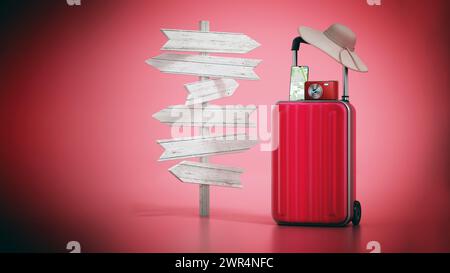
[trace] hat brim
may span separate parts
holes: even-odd
[[[305,41],[314,46],[318,48],[343,65],[353,70],[360,72],[367,72],[368,68],[354,51],[348,51],[333,42],[332,40],[328,39],[324,33],[313,29],[308,27],[301,26],[298,30],[299,34]]]

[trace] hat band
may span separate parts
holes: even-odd
[[[346,48],[352,51],[354,51],[354,46],[350,47],[346,45],[348,43],[346,43],[337,37],[332,34],[334,33],[327,30],[323,32],[326,37],[336,44],[342,48]]]
[[[351,53],[352,52],[348,49],[350,48],[344,47],[346,48],[342,48],[339,53],[339,58],[341,63],[343,64],[342,55],[342,53],[344,50],[347,51],[350,56],[352,60],[352,61],[358,70],[361,70],[358,64],[355,59]]]

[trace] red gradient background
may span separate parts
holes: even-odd
[[[82,251],[159,252],[366,252],[367,241],[379,241],[384,252],[450,252],[450,240],[449,101],[449,32],[448,1],[382,0],[381,6],[369,6],[365,0],[281,1],[112,1],[82,0],[81,6],[69,6],[62,1],[29,1],[18,9],[6,8],[1,13],[7,23],[2,36],[0,73],[1,179],[0,201],[2,251],[65,251],[66,242],[73,240],[81,242]],[[357,110],[357,196],[364,208],[361,227],[331,228],[279,227],[272,221],[270,213],[270,153],[261,151],[258,146],[244,153],[216,156],[210,161],[244,168],[243,189],[211,188],[211,218],[198,218],[198,186],[178,182],[166,169],[178,162],[156,162],[163,150],[154,140],[170,137],[170,128],[151,118],[152,114],[169,105],[183,104],[186,94],[182,84],[195,81],[197,77],[163,74],[145,64],[145,59],[160,54],[160,48],[166,40],[159,28],[198,29],[198,20],[209,20],[211,31],[244,32],[263,45],[244,57],[264,59],[256,71],[261,81],[239,81],[240,86],[233,96],[220,100],[218,104],[243,104],[270,105],[288,97],[289,72],[291,61],[290,44],[300,24],[323,30],[335,21],[349,26],[358,36],[357,51],[369,68],[368,74],[350,73],[350,97]],[[341,79],[340,66],[324,54],[310,47],[303,47],[298,63],[310,65],[312,80]]]

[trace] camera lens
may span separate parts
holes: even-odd
[[[308,91],[309,96],[313,99],[318,99],[322,96],[323,92],[322,86],[319,84],[318,83],[314,83],[309,86]]]

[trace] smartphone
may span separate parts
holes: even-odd
[[[309,70],[309,66],[293,66],[291,67],[290,88],[290,95],[289,99],[292,101],[303,100],[305,99],[305,82],[308,81]]]

